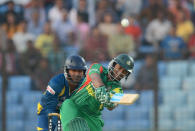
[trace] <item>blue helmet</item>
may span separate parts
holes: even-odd
[[[85,61],[84,58],[78,55],[74,55],[70,56],[66,59],[64,67],[65,67],[65,70],[71,69],[80,70],[86,71],[87,70],[87,66]]]
[[[86,73],[87,67],[86,63],[83,57],[82,57],[78,55],[74,55],[70,56],[66,59],[64,67],[64,72],[65,76],[71,80],[72,80],[71,76],[69,74],[68,70],[71,70],[69,69],[74,70],[83,70],[84,74]]]

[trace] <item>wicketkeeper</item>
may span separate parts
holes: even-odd
[[[46,90],[42,96],[41,101],[38,103],[37,108],[38,120],[37,131],[48,131],[48,114],[51,113],[59,113],[59,109],[56,109],[60,106],[58,105],[64,101],[64,100],[69,98],[74,90],[75,90],[82,81],[84,76],[87,69],[87,67],[85,61],[82,57],[77,55],[75,55],[68,57],[66,60],[64,68],[64,74],[59,74],[53,77],[49,82]],[[57,116],[53,116],[55,117],[52,117],[52,131],[54,131],[55,128],[57,124],[58,120]]]

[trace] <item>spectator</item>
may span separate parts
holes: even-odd
[[[81,20],[82,18],[84,22],[87,23],[88,23],[89,19],[89,14],[87,9],[88,9],[87,5],[87,1],[85,0],[79,0],[79,6],[77,12],[77,16],[78,14],[81,18]]]
[[[28,5],[27,6],[25,10],[25,20],[29,21],[27,22],[34,21],[32,19],[32,15],[34,11],[35,11],[39,12],[39,16],[40,22],[45,23],[46,21],[46,12],[45,12],[43,0],[31,0],[30,4]]]
[[[107,36],[108,38],[111,37],[111,36],[116,34],[117,30],[117,26],[114,22],[113,24],[113,17],[111,13],[105,13],[104,17],[103,18],[103,23],[102,21],[99,25],[99,28],[100,32],[101,32]]]
[[[55,0],[44,0],[44,5],[46,13],[47,15],[48,13],[51,8],[52,8],[55,2]]]
[[[182,37],[185,42],[187,43],[189,39],[189,38],[192,34],[194,31],[194,26],[192,22],[191,20],[190,22],[190,19],[186,17],[186,14],[183,14],[185,13],[180,11],[178,15],[178,21],[176,31],[177,36]]]
[[[134,55],[135,44],[133,38],[130,36],[125,34],[124,29],[119,23],[117,26],[118,29],[117,34],[110,37],[109,36],[108,45],[108,50],[110,58],[114,58],[116,56],[121,53],[125,53],[129,54]]]
[[[168,33],[170,29],[171,25],[171,22],[167,19],[165,17],[163,12],[161,11],[160,10],[157,14],[157,18],[153,19],[146,28],[146,32],[145,37],[146,41],[150,44],[149,45],[155,46],[153,47],[158,47],[160,42],[161,42]]]
[[[182,1],[183,3],[182,3],[182,6],[184,6],[184,8],[186,8],[186,10],[188,10],[190,12],[190,15],[192,17],[192,13],[194,13],[195,10],[194,9],[194,1],[193,0],[185,0],[185,1]],[[183,5],[184,4],[184,5]]]
[[[49,52],[52,50],[52,45],[54,41],[54,35],[52,31],[50,22],[46,22],[48,23],[45,23],[44,27],[44,31],[41,35],[37,37],[35,44],[35,47],[40,50],[41,53],[43,57],[47,57]]]
[[[0,50],[1,52],[4,48],[5,51],[7,38],[6,32],[2,29],[2,26],[0,26],[0,41],[1,39],[0,44]]]
[[[8,75],[16,75],[17,73],[17,54],[13,41],[10,39],[8,39],[6,43],[7,47],[6,45],[6,52],[5,56],[6,62],[6,71]],[[0,72],[2,72],[2,52],[0,52]]]
[[[79,45],[80,49],[82,49],[84,45],[84,43],[86,43],[87,38],[89,34],[90,28],[89,24],[85,22],[84,21],[80,15],[78,15],[78,22],[76,26],[76,30],[77,28],[76,33],[78,42],[77,42]]]
[[[190,19],[190,14],[189,10],[185,7],[185,3],[184,5],[183,2],[180,0],[169,0],[168,5],[168,10],[171,12],[174,19],[173,18],[174,22],[174,25],[176,22],[177,24],[179,20],[180,22],[180,12],[183,12],[185,15],[186,19]]]
[[[142,31],[140,26],[138,22],[134,17],[128,17],[129,22],[129,26],[125,27],[125,33],[133,37],[134,40],[137,46],[138,49],[139,46],[141,37]]]
[[[11,0],[6,3],[4,11],[2,12],[3,16],[1,16],[5,19],[0,19],[4,21],[2,22],[5,22],[6,16],[8,13],[12,13],[13,14],[15,18],[17,23],[24,19],[24,12],[23,7],[20,6],[15,4],[14,1],[11,1]]]
[[[62,65],[64,64],[65,54],[61,48],[60,49],[60,44],[58,39],[59,38],[55,37],[54,41],[52,50],[49,52],[48,57],[48,61],[51,68],[51,71],[54,73],[58,72],[61,68],[62,70]]]
[[[65,10],[64,9],[62,14],[63,16],[62,20],[56,21],[57,22],[53,24],[53,29],[59,37],[61,43],[64,45],[68,43],[68,37],[69,39],[68,35],[73,32],[75,31],[75,29],[72,23],[69,21],[68,16],[68,12]]]
[[[16,49],[19,54],[24,53],[27,49],[27,41],[30,40],[34,41],[35,40],[35,36],[34,35],[27,32],[27,22],[25,21],[21,21],[18,27],[18,31],[14,34],[13,39]]]
[[[172,27],[170,31],[169,35],[167,35],[164,39],[161,44],[163,59],[168,60],[180,59],[184,58],[186,51],[186,45],[181,37],[177,36],[176,35],[176,28],[174,27]]]
[[[106,36],[101,33],[98,28],[99,27],[94,27],[91,31],[91,32],[83,49],[82,53],[86,60],[91,62],[95,62],[104,61],[108,60],[108,53],[107,40]]]
[[[101,0],[97,2],[96,17],[96,23],[98,24],[103,21],[104,21],[105,12],[107,15],[108,13],[112,15],[113,19],[112,17],[112,22],[116,21],[115,20],[116,14],[113,9],[109,6],[110,4],[108,0]]]
[[[45,23],[41,22],[39,11],[33,11],[32,14],[32,20],[28,22],[28,32],[32,34],[37,38],[43,31],[43,28],[44,24]]]
[[[38,68],[38,66],[42,57],[40,51],[34,47],[34,45],[33,41],[29,40],[27,42],[27,50],[23,53],[20,55],[20,59],[19,66],[20,74],[24,74],[26,75],[33,76],[33,75],[35,72],[36,68]]]
[[[195,31],[190,38],[188,44],[188,48],[190,56],[190,58],[195,59]]]
[[[117,5],[117,8],[123,11],[123,14],[134,15],[138,15],[140,13],[142,4],[142,0],[117,0],[116,7]]]
[[[157,13],[160,11],[164,12],[165,10],[165,8],[162,2],[162,0],[150,0],[149,3],[149,5],[143,9],[141,11],[138,17],[138,21],[140,22],[141,26],[143,29],[144,31],[144,29],[148,24],[149,22],[153,20],[153,19],[157,17]]]
[[[78,9],[73,8],[70,10],[69,17],[72,24],[75,25],[78,23],[78,18],[77,20],[78,16],[78,14],[85,23],[88,23],[89,19],[89,15],[88,11],[87,2],[86,0],[78,0]]]
[[[2,25],[3,30],[6,32],[7,36],[8,39],[12,39],[13,36],[17,30],[18,27],[16,22],[15,17],[13,13],[8,13],[6,16],[6,20],[5,24]]]
[[[138,72],[138,74],[136,78],[135,89],[138,90],[149,90],[157,88],[158,84],[158,72],[157,68],[156,59],[154,56],[154,54],[147,54],[145,58],[145,62],[143,66],[142,66]]]
[[[195,13],[194,4],[194,0],[186,0],[185,2],[184,0],[185,7],[189,10],[191,18],[191,20],[195,26]]]
[[[78,55],[81,48],[80,46],[81,46],[78,42],[80,41],[76,40],[79,38],[77,37],[75,32],[73,32],[69,34],[68,37],[68,39],[69,37],[68,42],[65,48],[64,49],[66,53],[67,56],[76,55]]]
[[[42,58],[40,61],[40,63],[34,74],[32,78],[35,83],[34,82],[35,86],[35,90],[45,91],[45,89],[47,86],[47,84],[49,80],[52,76],[53,75],[51,71],[51,67],[50,69],[48,61],[46,58]]]
[[[62,21],[63,17],[63,12],[64,8],[63,3],[64,5],[63,0],[56,0],[55,3],[55,5],[50,9],[48,13],[48,17],[51,22],[52,26],[54,26],[52,25],[58,21]]]

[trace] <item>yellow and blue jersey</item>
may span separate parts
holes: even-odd
[[[59,74],[55,76],[49,81],[46,91],[43,94],[41,100],[38,104],[37,109],[37,114],[40,114],[42,112],[46,113],[46,114],[55,112],[59,112],[57,110],[57,106],[59,102],[61,102],[66,99],[70,97],[70,91],[69,87],[68,82],[65,77],[64,74]]]
[[[59,113],[58,109],[57,108],[59,103],[61,103],[66,99],[70,98],[71,94],[70,92],[70,88],[68,84],[68,82],[65,77],[64,74],[59,74],[55,76],[49,81],[46,91],[43,94],[41,99],[37,106],[38,123],[37,124],[37,131],[48,131],[48,114],[51,113]],[[53,128],[52,131],[54,131],[55,127],[57,123],[57,117],[53,117],[52,120],[53,124]],[[80,83],[78,86],[79,87]],[[82,80],[81,81],[82,83]]]

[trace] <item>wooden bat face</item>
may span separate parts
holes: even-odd
[[[113,95],[111,99],[111,102],[124,105],[130,105],[134,103],[139,97],[139,94],[129,94],[117,93]]]

